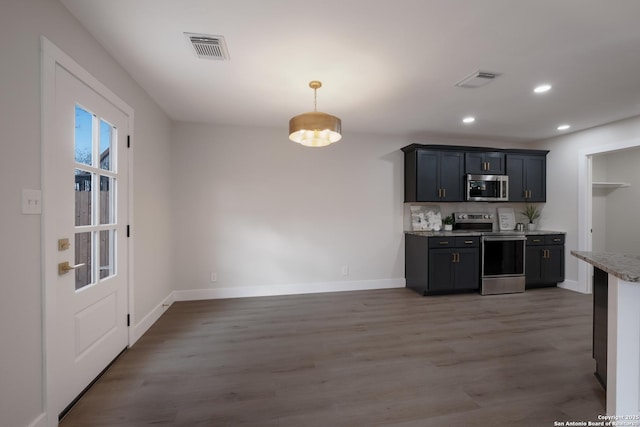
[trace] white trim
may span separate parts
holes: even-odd
[[[160,303],[155,307],[137,324],[133,327],[130,328],[133,336],[133,340],[130,344],[131,347],[138,339],[144,335],[148,330],[164,313],[174,302],[176,300],[173,292],[168,296]]]
[[[343,281],[297,284],[290,284],[263,286],[251,286],[227,288],[200,289],[188,290],[178,290],[173,292],[175,301],[183,301],[236,298],[289,295],[291,295],[332,292],[355,291],[400,288],[405,287],[405,278],[399,278],[397,279],[363,280],[359,281]]]
[[[45,427],[46,425],[46,413],[41,413],[35,420],[28,425],[28,427]]]
[[[579,281],[571,280],[565,280],[564,282],[558,283],[557,287],[580,293],[586,294],[590,294],[592,292],[586,288],[586,284],[581,285]]]
[[[55,69],[58,64],[82,81],[128,116],[128,135],[133,135],[134,129],[133,124],[134,110],[119,97],[44,36],[41,36],[41,155],[41,176],[45,177],[46,151],[51,144],[50,140],[55,124],[52,115],[55,110]],[[54,254],[46,249],[46,244],[55,240],[52,236],[48,236],[51,224],[46,213],[47,205],[43,204],[43,214],[41,218],[41,278],[43,298],[42,312],[43,352],[42,358],[43,364],[43,398],[45,424],[50,427],[58,426],[58,416],[53,397],[55,393],[54,387],[52,362],[48,356],[56,344],[56,339],[52,335],[52,329],[47,325],[54,325],[53,313],[56,302],[54,293],[49,291],[47,284],[51,279],[47,272],[54,271],[55,263]],[[128,260],[129,264],[128,287],[128,307],[130,313],[133,306],[133,235],[128,241]],[[133,199],[133,161],[131,152],[129,152],[129,180],[128,195],[130,203]],[[47,186],[43,177],[42,180],[43,200],[46,200]],[[129,205],[129,225],[133,222],[133,206]],[[129,347],[134,334],[130,327],[128,333]],[[40,418],[33,422],[41,423]]]
[[[616,151],[640,146],[640,139],[637,138],[609,144],[586,148],[579,151],[578,158],[578,251],[592,251],[592,235],[591,231],[592,227],[592,155]],[[592,267],[590,264],[581,262],[578,266],[578,284],[584,284],[579,286],[586,289],[587,293],[592,293]]]

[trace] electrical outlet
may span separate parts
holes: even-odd
[[[344,276],[348,276],[349,274],[349,266],[347,265],[343,265],[341,269],[341,274]]]
[[[210,282],[217,282],[217,272],[211,272],[210,278]]]

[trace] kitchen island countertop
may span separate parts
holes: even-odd
[[[601,252],[577,251],[572,249],[571,254],[580,259],[624,281],[640,283],[640,254]]]

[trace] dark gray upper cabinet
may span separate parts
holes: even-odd
[[[465,202],[465,174],[505,175],[509,175],[509,202],[546,202],[546,150],[502,149],[478,147],[412,144],[401,149],[405,155],[405,202]]]
[[[465,152],[465,174],[472,174],[501,175],[505,174],[505,154],[500,152]]]
[[[533,154],[506,154],[507,174],[509,177],[509,202],[546,202],[546,154],[541,155]]]
[[[417,149],[405,153],[405,202],[430,202],[434,201],[447,202],[455,202],[464,201],[464,156],[462,152],[456,151],[424,150]]]

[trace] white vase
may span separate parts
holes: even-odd
[[[447,231],[452,231],[452,224],[444,224],[444,230]]]
[[[535,231],[536,229],[536,224],[532,222],[528,224],[528,230],[531,231]]]

